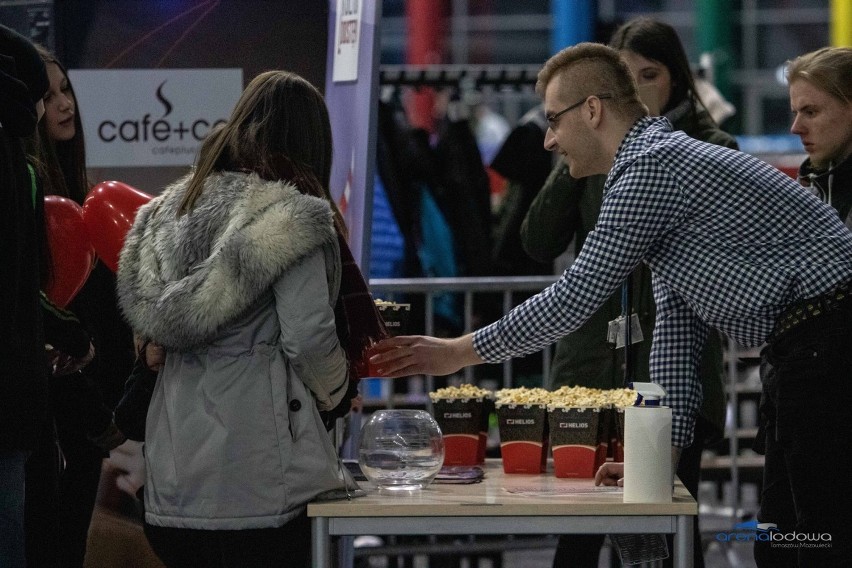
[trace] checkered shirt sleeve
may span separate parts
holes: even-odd
[[[819,295],[852,278],[852,235],[833,210],[775,168],[747,154],[697,141],[672,130],[664,118],[642,118],[634,125],[622,141],[606,183],[604,200],[595,230],[589,234],[580,255],[556,283],[511,311],[506,317],[474,333],[474,348],[483,361],[493,362],[533,353],[579,327],[608,298],[639,262],[645,261],[653,271],[657,319],[651,355],[651,377],[668,391],[665,403],[673,408],[673,444],[682,447],[690,444],[693,421],[702,398],[697,376],[701,350],[709,327],[715,327],[745,346],[763,343],[783,309],[795,300]]]

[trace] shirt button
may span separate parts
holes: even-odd
[[[293,399],[289,404],[289,407],[291,411],[296,412],[300,410],[302,405],[301,406],[301,402],[297,399]]]

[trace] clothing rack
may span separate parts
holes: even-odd
[[[541,67],[540,65],[448,65],[380,65],[379,81],[382,86],[443,87],[460,87],[464,89],[479,89],[486,86],[494,88],[521,88],[534,86]]]

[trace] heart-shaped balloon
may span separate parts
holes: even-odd
[[[120,252],[126,236],[133,224],[137,210],[154,197],[119,181],[106,181],[95,185],[86,198],[83,207],[83,219],[90,238],[98,256],[113,272],[117,271]]]
[[[95,252],[84,224],[82,208],[74,201],[60,196],[49,195],[44,198],[44,210],[47,236],[51,260],[52,276],[44,292],[53,303],[61,307],[67,306],[84,285],[94,265]]]

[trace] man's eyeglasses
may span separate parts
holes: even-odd
[[[579,107],[588,100],[591,96],[594,96],[601,100],[613,98],[611,94],[601,94],[599,95],[590,95],[558,112],[545,117],[548,123],[551,128],[555,128],[558,123],[558,119],[567,112]]]

